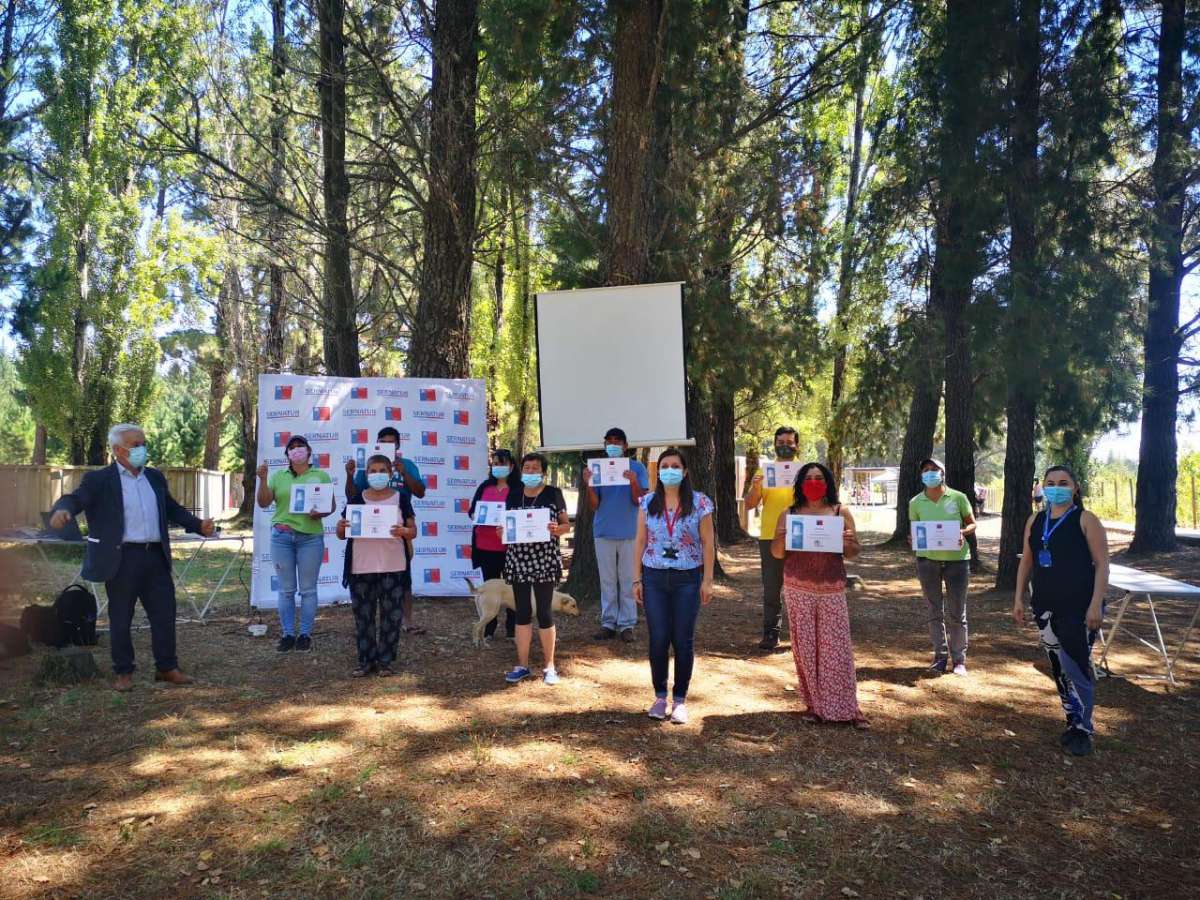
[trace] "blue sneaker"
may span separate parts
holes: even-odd
[[[941,675],[946,673],[948,668],[948,659],[945,657],[937,657],[932,664],[927,670],[927,672],[932,675]]]
[[[517,666],[505,674],[505,681],[510,684],[518,683],[531,675],[529,668],[522,666]]]

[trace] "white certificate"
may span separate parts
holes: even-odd
[[[793,487],[797,473],[801,467],[801,463],[781,461],[768,461],[763,464],[763,486],[769,488],[776,488]]]
[[[503,535],[505,544],[540,543],[552,540],[548,530],[550,523],[550,509],[543,507],[528,509],[506,510],[504,516]]]
[[[334,486],[330,483],[297,483],[292,485],[290,499],[289,512],[299,514],[306,514],[316,510],[326,514],[332,513],[334,506]]]
[[[605,458],[593,459],[589,461],[593,487],[620,485],[628,485],[625,473],[630,470],[629,458],[619,457],[621,458]]]
[[[961,521],[920,521],[911,523],[912,533],[912,550],[917,551],[956,551],[960,550]]]
[[[391,528],[399,523],[399,504],[372,504],[368,502],[360,505],[351,505],[347,512],[349,524],[348,536],[354,538],[372,539],[391,538]]]
[[[505,501],[480,501],[476,503],[474,523],[477,527],[486,525],[499,526],[503,524],[502,520],[505,510]]]
[[[790,551],[838,553],[843,553],[843,536],[845,525],[844,519],[839,515],[818,516],[796,515],[787,515],[786,520],[786,549]]]

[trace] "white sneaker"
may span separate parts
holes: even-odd
[[[546,685],[557,685],[560,679],[556,670],[557,669],[552,667],[544,669],[543,680]]]
[[[953,668],[953,674],[957,676],[964,677],[968,675],[967,669],[964,663],[958,663]]]
[[[670,719],[670,723],[678,725],[686,725],[688,722],[688,715],[685,703],[681,702],[676,702],[673,707]]]

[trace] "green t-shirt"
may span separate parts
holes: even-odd
[[[324,527],[322,519],[313,519],[307,515],[290,513],[291,489],[294,484],[317,483],[332,483],[328,473],[312,466],[298,477],[293,475],[290,469],[286,467],[276,471],[269,477],[268,486],[275,500],[275,510],[272,517],[272,524],[281,524],[289,526],[299,533],[310,534],[323,534]]]
[[[972,507],[965,493],[945,487],[943,496],[936,502],[932,501],[924,490],[909,501],[909,515],[911,521],[961,521],[973,513]],[[963,546],[957,551],[917,551],[917,556],[939,561],[970,560],[970,548],[964,539]]]

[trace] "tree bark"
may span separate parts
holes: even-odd
[[[1178,360],[1182,344],[1179,328],[1180,297],[1184,269],[1182,245],[1186,175],[1183,143],[1188,139],[1183,114],[1182,68],[1185,33],[1185,0],[1162,0],[1157,75],[1156,153],[1152,166],[1153,197],[1149,241],[1149,302],[1144,333],[1144,370],[1141,435],[1137,481],[1135,531],[1129,552],[1142,553],[1175,550],[1177,458]]]
[[[347,75],[344,28],[345,0],[318,0],[321,69],[318,84],[322,140],[323,170],[322,180],[325,222],[323,313],[324,356],[327,373],[334,376],[357,377],[361,375],[348,220],[350,186],[346,168],[346,89]]]
[[[1031,512],[1031,487],[1035,472],[1037,397],[1038,385],[1033,381],[1039,369],[1037,350],[1042,344],[1032,332],[1039,303],[1039,276],[1037,210],[1042,195],[1038,162],[1038,135],[1040,122],[1041,0],[1018,0],[1012,68],[1013,105],[1010,126],[1010,161],[1007,203],[1010,225],[1010,267],[1012,286],[1007,327],[1006,356],[1007,380],[1006,417],[1007,423],[1000,549],[995,586],[1004,590],[1014,590],[1025,525]]]
[[[497,231],[496,261],[493,272],[493,305],[491,319],[491,334],[487,367],[488,402],[487,411],[487,426],[489,433],[494,433],[499,429],[500,415],[496,401],[497,365],[500,349],[500,336],[503,318],[503,308],[506,270],[507,240],[506,222],[502,220]],[[498,207],[506,218],[511,213],[507,190],[502,187]]]
[[[889,542],[905,545],[910,531],[908,501],[923,489],[920,479],[919,463],[932,455],[943,378],[940,357],[936,352],[927,352],[914,371],[914,389],[904,436],[898,476],[896,518],[896,528]],[[936,334],[938,325],[931,323],[930,330]],[[931,318],[932,310],[926,312],[926,319]],[[931,287],[931,300],[934,291]]]
[[[723,544],[734,544],[746,538],[746,533],[742,530],[738,514],[738,504],[735,429],[735,404],[732,394],[721,392],[714,398],[712,421],[715,475],[713,484],[715,508],[715,526],[718,541]]]
[[[476,173],[476,108],[479,53],[478,32],[478,0],[437,0],[434,7],[433,57],[429,160],[429,193],[424,212],[424,254],[420,280],[418,306],[407,366],[408,375],[442,378],[461,378],[469,376],[470,310],[471,273],[475,235]]]
[[[284,258],[283,215],[281,207],[284,181],[286,106],[283,94],[287,60],[286,29],[287,0],[271,0],[272,30],[271,95],[272,112],[270,134],[271,161],[270,188],[272,203],[268,215],[268,228],[270,255],[268,262],[269,298],[267,332],[264,357],[264,371],[280,373],[283,369],[285,341],[286,297],[284,291],[284,270],[279,261]]]
[[[47,440],[48,434],[46,426],[40,423],[35,426],[35,432],[31,462],[32,465],[46,465],[47,459]]]
[[[228,326],[230,287],[228,282],[235,270],[231,267],[227,267],[218,295],[215,316],[216,351],[209,369],[210,385],[203,460],[203,468],[211,470],[220,470],[221,434],[224,422],[223,410],[227,387],[229,340],[229,330]]]

